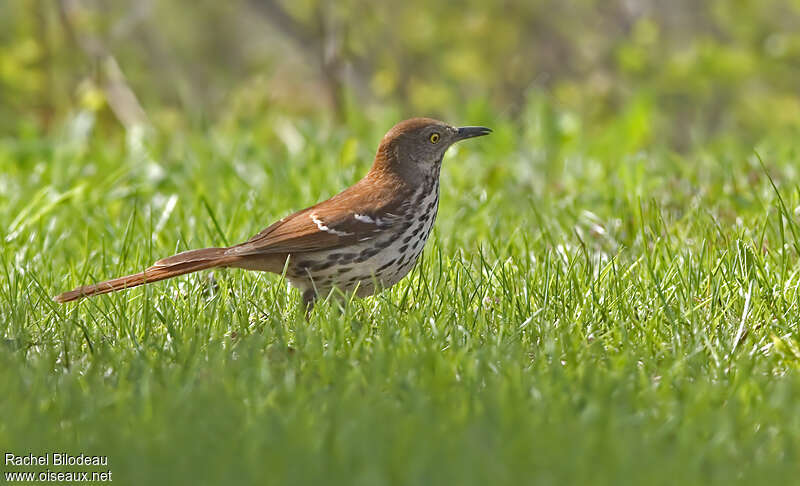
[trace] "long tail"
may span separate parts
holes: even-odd
[[[61,294],[53,298],[56,302],[63,303],[97,295],[113,292],[186,274],[216,267],[225,266],[241,258],[223,255],[227,248],[206,248],[184,252],[158,261],[143,272],[113,279],[95,284],[79,287],[75,289]]]

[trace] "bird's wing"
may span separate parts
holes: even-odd
[[[226,251],[226,255],[242,256],[264,254],[308,252],[340,248],[375,238],[382,232],[397,224],[400,219],[399,215],[405,213],[408,200],[401,190],[384,198],[359,189],[355,186],[328,200],[290,215],[275,223],[243,243],[233,246]]]

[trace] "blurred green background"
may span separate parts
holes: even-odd
[[[10,136],[51,131],[80,112],[93,114],[104,134],[142,120],[171,131],[222,120],[246,123],[276,112],[298,117],[327,117],[334,122],[370,121],[391,108],[398,118],[414,115],[436,115],[458,123],[479,122],[490,113],[511,119],[523,118],[531,105],[546,112],[542,119],[554,143],[582,135],[602,134],[608,120],[623,117],[639,128],[625,141],[627,150],[660,143],[683,152],[696,143],[719,137],[735,137],[751,144],[771,130],[797,130],[800,120],[800,0],[675,0],[487,1],[431,2],[416,0],[397,2],[354,0],[332,2],[263,0],[199,1],[14,0],[0,3],[0,134]]]

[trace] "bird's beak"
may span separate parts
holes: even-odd
[[[464,140],[465,139],[487,135],[493,131],[489,128],[480,126],[467,126],[457,128],[456,141]]]

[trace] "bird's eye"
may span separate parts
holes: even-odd
[[[438,133],[432,133],[429,138],[430,142],[434,144],[438,143],[440,139],[440,134]]]

